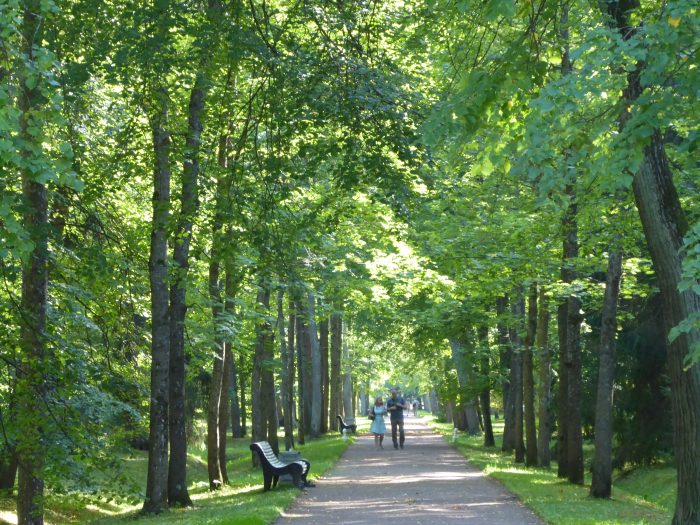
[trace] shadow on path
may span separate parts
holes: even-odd
[[[371,434],[361,435],[327,474],[316,481],[318,487],[307,489],[274,524],[279,525],[298,523],[325,525],[334,523],[351,525],[368,524],[396,521],[402,525],[483,524],[542,525],[541,521],[498,483],[488,478],[479,470],[469,465],[463,457],[417,417],[409,417],[405,419],[406,439],[405,450],[393,450],[390,433],[385,437],[383,450],[376,450]]]

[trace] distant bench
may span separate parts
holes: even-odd
[[[339,420],[340,428],[341,429],[339,429],[341,433],[346,429],[351,431],[352,433],[356,433],[357,425],[355,424],[346,424],[342,416],[341,415],[337,415],[337,419]]]
[[[280,461],[267,441],[261,441],[250,444],[250,449],[258,454],[263,471],[264,481],[264,491],[268,491],[272,487],[276,487],[279,479],[280,475],[288,474],[292,476],[293,483],[296,487],[301,488],[308,486],[312,486],[307,480],[307,475],[311,464],[306,460],[298,460],[288,464]]]

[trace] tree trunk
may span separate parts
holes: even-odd
[[[330,426],[331,430],[338,431],[338,424],[337,415],[341,414],[342,386],[341,370],[342,350],[342,318],[340,314],[341,305],[334,301],[333,306],[334,311],[331,315],[330,320],[330,359],[331,363],[330,384]]]
[[[281,366],[280,371],[281,381],[280,390],[281,406],[283,410],[283,425],[285,437],[285,450],[289,450],[293,448],[292,423],[291,414],[288,410],[289,382],[288,357],[289,351],[285,330],[284,303],[284,289],[279,287],[277,295],[277,320],[278,342],[280,349]]]
[[[595,453],[592,468],[592,475],[591,496],[598,498],[609,498],[611,494],[612,480],[612,463],[613,385],[615,370],[615,345],[617,324],[616,322],[617,304],[622,273],[622,254],[618,251],[612,251],[609,255],[605,292],[602,311],[600,342],[598,384],[595,414]]]
[[[241,405],[239,401],[239,397],[240,387],[238,379],[238,367],[232,351],[229,345],[226,346],[227,355],[226,359],[231,363],[229,381],[230,389],[229,393],[230,397],[230,412],[232,435],[233,438],[241,438],[245,436],[241,422]]]
[[[256,325],[256,338],[251,379],[252,441],[254,442],[267,440],[267,413],[263,391],[263,370],[265,355],[265,346],[267,342],[267,334],[269,327],[266,317],[269,307],[269,291],[267,283],[261,281],[256,301],[260,318]],[[259,460],[256,453],[252,453],[253,465],[257,466]]]
[[[267,321],[264,342],[264,350],[262,362],[263,366],[261,378],[262,404],[266,419],[266,430],[267,434],[266,438],[275,453],[279,456],[279,444],[278,435],[279,421],[275,388],[274,368],[275,354],[274,350],[275,346],[275,341],[274,332],[269,322]],[[267,314],[269,317],[269,300],[270,294],[268,289],[266,302]]]
[[[515,418],[514,420],[513,429],[515,444],[515,463],[524,463],[525,459],[524,431],[523,422],[523,356],[524,344],[517,328],[513,328],[510,335],[512,346],[511,369],[511,394],[513,397]],[[525,314],[524,298],[518,297],[511,307],[512,312],[517,327],[524,318]]]
[[[300,367],[303,369],[300,378],[303,384],[303,426],[305,435],[312,435],[312,416],[314,391],[313,386],[313,372],[312,347],[310,333],[308,307],[304,309],[302,299],[298,303],[298,317],[301,323],[299,334],[301,357]]]
[[[295,301],[294,306],[296,330],[297,366],[298,384],[297,388],[298,436],[298,440],[299,444],[305,444],[306,428],[307,424],[306,415],[306,399],[305,384],[306,366],[304,338],[305,333],[302,318],[300,314],[301,308],[299,301]]]
[[[508,301],[507,297],[498,297],[496,304],[496,308],[498,321],[497,325],[499,354],[499,368],[502,379],[502,395],[504,422],[504,427],[502,443],[502,451],[507,452],[513,451],[515,447],[514,420],[515,422],[515,405],[511,396],[511,384],[512,346],[509,339],[508,330],[504,320],[508,307]]]
[[[560,427],[559,476],[566,476],[571,483],[582,484],[584,480],[583,459],[583,444],[581,422],[582,383],[581,370],[580,326],[583,319],[581,313],[581,300],[571,291],[565,302],[560,307],[558,318],[560,334],[560,396],[558,420]],[[575,261],[579,254],[576,192],[572,181],[567,186],[566,191],[570,199],[562,224],[564,233],[563,246],[563,258],[561,272],[562,282],[570,284],[575,281]]]
[[[564,300],[558,307],[557,314],[559,349],[559,361],[558,370],[559,386],[557,396],[557,413],[556,417],[557,427],[557,457],[558,467],[557,476],[565,479],[568,475],[568,443],[567,428],[568,386],[567,348],[567,323],[568,301]]]
[[[215,351],[212,379],[210,384],[207,415],[207,458],[209,482],[210,490],[220,489],[223,481],[220,462],[219,443],[219,419],[221,396],[223,384],[224,362],[225,350],[222,343],[219,342]]]
[[[227,438],[229,421],[233,422],[232,413],[233,408],[238,406],[236,390],[236,366],[233,357],[231,336],[223,338],[223,374],[218,418],[219,424],[218,434],[219,438],[218,448],[219,452],[219,465],[221,472],[221,479],[224,484],[230,484],[227,470]],[[235,311],[234,300],[240,280],[240,275],[235,272],[231,262],[227,260],[224,295],[224,308],[225,322],[230,325]],[[236,435],[232,433],[232,438]]]
[[[285,446],[288,451],[294,449],[294,437],[293,433],[295,416],[294,402],[295,364],[295,328],[294,305],[293,300],[290,295],[289,302],[288,331],[287,336],[287,358],[285,363],[287,384],[286,385],[286,395],[284,408],[285,414]]]
[[[577,484],[584,484],[583,443],[581,415],[582,395],[582,364],[580,338],[580,328],[583,318],[580,312],[581,308],[581,301],[577,296],[571,295],[568,300],[567,317],[568,324],[567,329],[568,379],[567,430],[567,450],[568,454],[567,465],[569,482]]]
[[[320,431],[323,434],[328,433],[329,411],[329,323],[328,318],[323,318],[319,324],[321,362],[322,390],[321,424]]]
[[[480,395],[481,407],[483,419],[484,439],[484,446],[489,447],[495,446],[495,441],[492,427],[490,406],[491,402],[490,392],[491,388],[490,353],[488,338],[488,327],[485,325],[479,328],[479,340],[482,346],[481,352],[480,371],[484,385]]]
[[[437,394],[437,392],[433,389],[431,389],[429,393],[430,402],[431,408],[431,412],[434,416],[439,414],[439,400]]]
[[[558,426],[558,477],[568,477],[571,469],[569,465],[570,457],[570,420],[568,416],[570,388],[569,383],[576,380],[571,375],[571,365],[569,325],[569,299],[567,298],[559,308],[558,312],[559,340],[560,344],[559,375],[560,382],[559,389],[557,422]],[[570,260],[578,256],[575,190],[574,183],[567,174],[566,187],[566,194],[571,198],[562,220],[563,242],[563,252],[561,272],[561,280],[565,283],[572,283],[574,279],[573,265],[574,261]],[[562,76],[570,75],[572,70],[570,55],[569,29],[568,22],[569,8],[568,4],[563,4],[560,17],[560,37],[563,49],[562,53],[561,70]]]
[[[44,521],[44,486],[43,475],[45,460],[44,448],[46,415],[43,399],[48,389],[47,378],[51,368],[45,342],[48,299],[48,195],[46,186],[40,180],[43,173],[35,173],[34,166],[43,167],[44,159],[32,157],[41,154],[41,145],[37,143],[37,135],[29,129],[42,127],[41,107],[43,102],[42,81],[36,66],[35,49],[42,45],[45,20],[41,2],[37,0],[27,0],[24,4],[22,26],[22,57],[23,67],[19,68],[20,93],[18,99],[20,114],[20,138],[22,165],[21,173],[23,205],[22,219],[32,245],[31,252],[22,265],[20,348],[21,352],[21,365],[17,369],[16,400],[19,417],[17,438],[18,482],[17,513],[19,525],[42,525]]]
[[[157,112],[151,121],[155,159],[154,179],[153,214],[149,267],[151,297],[152,327],[152,339],[149,452],[146,494],[143,511],[149,513],[159,513],[167,509],[168,485],[168,424],[170,339],[169,334],[169,309],[167,252],[170,188],[170,138],[167,128],[169,95],[163,87],[157,94],[158,102]]]
[[[644,160],[633,180],[634,196],[656,273],[664,307],[664,325],[668,332],[689,316],[700,312],[700,296],[691,289],[678,290],[682,273],[683,239],[689,227],[675,187],[659,129],[653,131],[649,144],[644,148]],[[668,346],[668,362],[671,390],[675,460],[677,467],[677,496],[673,525],[700,523],[700,365],[696,364],[686,370],[684,361],[691,348],[700,341],[700,331],[695,329],[674,339]],[[618,1],[607,3],[608,12],[612,17],[621,36],[626,40],[636,35],[638,29],[631,26],[628,13]],[[639,98],[643,90],[640,79],[647,64],[639,63],[628,74],[628,86],[623,95],[630,105]],[[621,128],[625,127],[630,113],[626,107],[621,119]]]
[[[247,385],[246,381],[247,375],[245,357],[242,353],[239,357],[238,375],[239,393],[240,422],[241,430],[241,437],[244,437],[247,433],[247,402],[246,393]]]
[[[527,333],[523,357],[523,377],[524,399],[524,408],[526,443],[526,455],[525,462],[528,467],[537,465],[537,440],[535,416],[535,408],[533,360],[534,343],[537,325],[537,284],[531,284],[528,302],[527,327]]]
[[[225,346],[222,335],[222,317],[223,305],[219,285],[219,264],[212,259],[209,270],[209,290],[212,303],[212,312],[215,328],[214,357],[212,377],[210,381],[207,415],[207,459],[209,483],[210,490],[215,490],[221,488],[223,479],[220,462],[219,443],[219,416],[222,390],[224,385],[224,372]]]
[[[539,359],[539,403],[538,410],[539,432],[537,437],[538,461],[539,466],[549,468],[551,460],[550,449],[551,430],[550,425],[551,379],[551,359],[548,344],[549,318],[548,300],[544,287],[541,286],[539,292],[539,301],[537,325],[535,340],[535,347],[538,353]]]
[[[187,309],[186,299],[187,281],[189,269],[189,250],[192,237],[192,229],[198,207],[198,190],[199,156],[202,128],[202,116],[208,80],[204,72],[200,70],[196,77],[195,84],[190,95],[188,114],[188,126],[183,167],[179,217],[177,222],[173,252],[174,269],[170,292],[170,348],[169,417],[170,457],[168,481],[168,500],[171,505],[192,506],[188,492],[186,480],[187,448],[185,417],[185,373],[184,328]]]
[[[218,439],[219,465],[221,473],[221,480],[223,484],[229,484],[229,480],[227,470],[227,456],[226,452],[228,428],[230,413],[230,400],[229,396],[230,388],[230,375],[231,364],[230,357],[232,354],[230,350],[230,345],[227,341],[224,346],[223,359],[223,372],[220,401],[219,406],[218,422],[219,426],[218,431]]]
[[[216,183],[215,210],[212,227],[212,243],[208,279],[208,288],[212,311],[212,322],[214,330],[214,341],[213,350],[214,356],[207,408],[207,460],[209,484],[210,490],[216,490],[222,487],[223,481],[223,474],[220,460],[221,456],[219,447],[221,440],[219,435],[222,394],[224,388],[226,368],[225,364],[226,356],[225,332],[224,301],[221,291],[220,280],[220,274],[222,243],[223,211],[226,183],[225,178],[221,175]],[[224,135],[219,140],[218,162],[221,169],[226,170],[227,144],[228,137]],[[172,426],[175,419],[172,415],[170,421]],[[171,382],[173,366],[171,361]],[[174,460],[171,456],[171,467]],[[184,372],[184,366],[180,372]],[[173,392],[171,387],[171,397]]]
[[[232,342],[229,338],[225,347],[226,355],[226,362],[230,365],[228,381],[229,385],[230,413],[232,433],[232,438],[242,438],[245,434],[245,410],[244,383],[242,380],[239,386],[239,368],[234,357],[232,346]],[[224,308],[228,317],[231,318],[234,313],[234,299],[236,295],[240,281],[234,278],[235,272],[232,261],[227,258],[226,265],[226,273],[225,296]],[[240,359],[242,363],[243,358],[241,355]],[[239,403],[239,391],[241,400]]]
[[[344,335],[342,339],[343,343],[342,357],[343,369],[343,389],[342,393],[343,403],[343,414],[346,419],[354,419],[353,402],[353,390],[352,371],[349,348],[347,343],[347,339]],[[347,325],[345,323],[343,328],[347,329]]]
[[[320,437],[322,410],[322,390],[321,355],[315,316],[315,298],[313,292],[309,292],[307,298],[307,308],[308,342],[311,358],[311,386],[312,390],[311,397],[311,436],[315,438]]]
[[[681,246],[688,226],[675,189],[660,133],[656,130],[651,143],[645,150],[645,161],[633,181],[635,198],[656,272],[663,302],[664,322],[667,333],[690,315],[700,313],[700,297],[690,289],[680,292],[678,288],[682,272]],[[696,329],[673,340],[668,347],[668,362],[671,390],[675,460],[678,469],[676,506],[673,521],[674,525],[700,523],[700,365],[696,364],[686,370],[685,359],[692,347],[700,342],[700,331]]]

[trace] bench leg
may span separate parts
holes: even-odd
[[[310,462],[305,460],[301,460],[305,463],[306,467],[305,472],[302,474],[301,479],[305,487],[315,486],[307,480],[307,476],[310,470]]]
[[[273,476],[271,474],[265,473],[264,474],[264,491],[268,491],[270,490]]]
[[[292,475],[293,479],[293,483],[297,488],[302,489],[305,487],[305,483],[302,480],[298,472],[293,472]],[[305,478],[305,474],[303,477]]]
[[[273,477],[272,488],[277,487],[278,482],[279,478],[280,477],[277,475],[273,476]]]

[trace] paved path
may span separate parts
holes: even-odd
[[[541,521],[500,485],[472,466],[455,450],[418,418],[408,417],[406,421],[406,442],[404,450],[393,450],[390,433],[385,437],[384,450],[375,451],[372,435],[362,435],[344,454],[336,465],[321,478],[316,480],[317,486],[306,491],[279,518],[275,525],[301,524],[322,525],[335,524],[354,525],[387,523],[391,521],[404,525],[482,524],[542,525]]]

